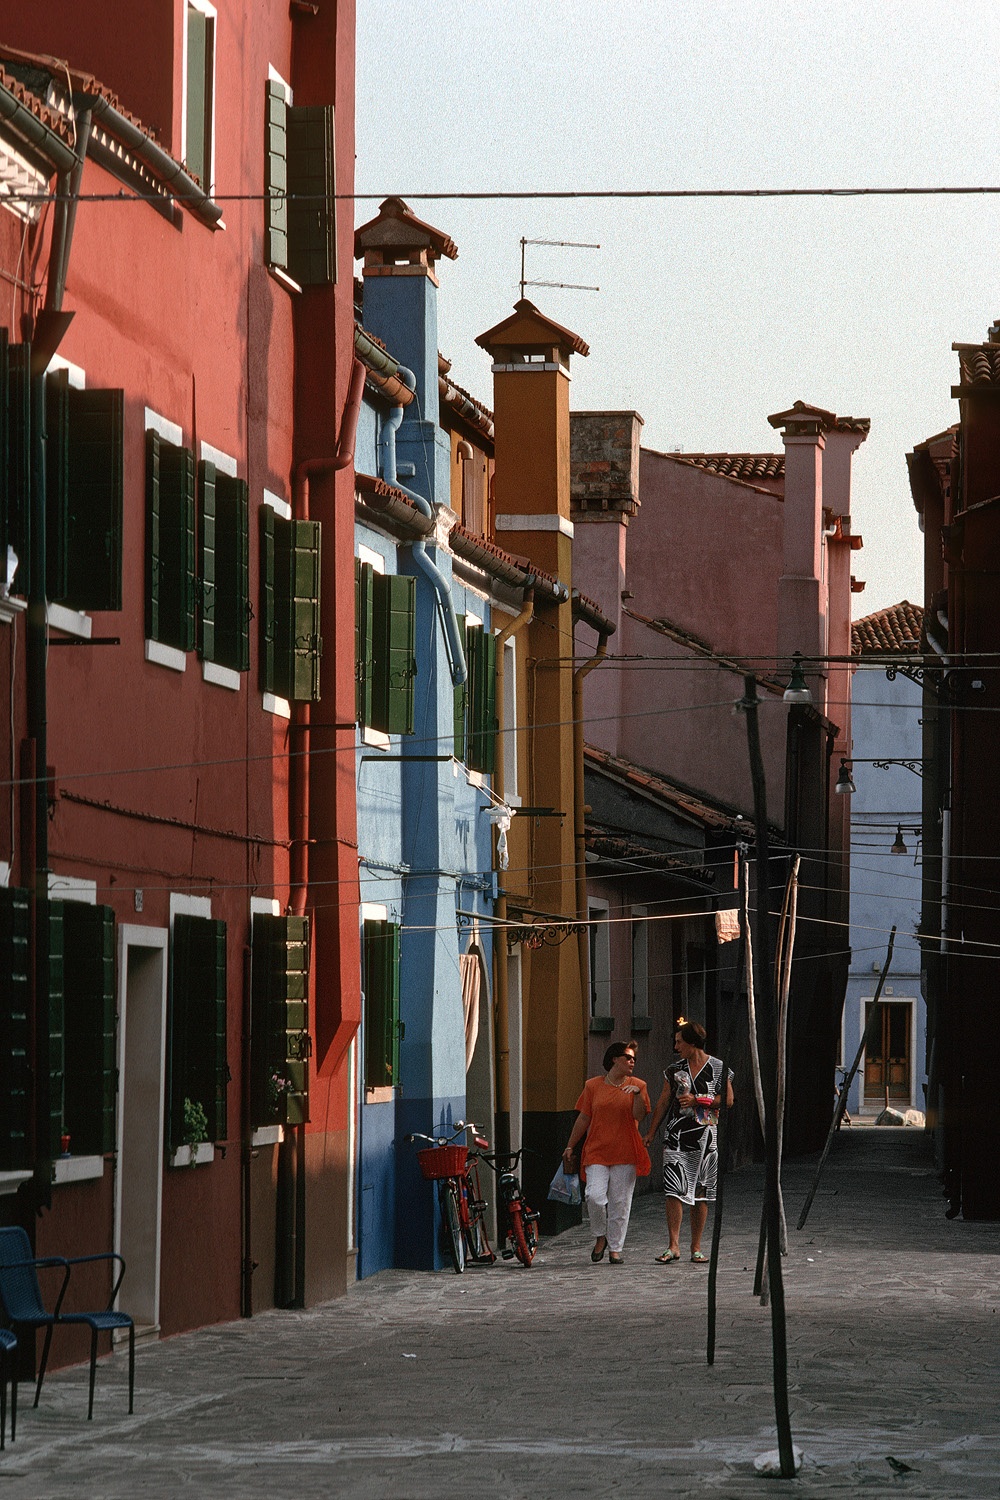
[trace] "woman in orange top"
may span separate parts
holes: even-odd
[[[570,1170],[577,1144],[585,1137],[580,1173],[586,1181],[586,1198],[591,1228],[596,1237],[590,1260],[599,1262],[608,1248],[610,1264],[621,1264],[636,1177],[650,1174],[650,1160],[636,1126],[651,1110],[646,1083],[634,1077],[635,1044],[614,1043],[607,1049],[603,1061],[605,1073],[587,1081],[575,1107],[579,1112],[564,1153],[564,1165]]]

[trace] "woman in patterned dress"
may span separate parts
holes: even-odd
[[[679,1019],[675,1034],[675,1047],[680,1059],[665,1070],[663,1088],[643,1142],[648,1146],[664,1118],[663,1184],[669,1241],[668,1249],[655,1259],[661,1264],[669,1264],[680,1259],[679,1241],[684,1205],[689,1205],[691,1232],[691,1261],[702,1265],[708,1261],[700,1246],[707,1219],[709,1202],[715,1201],[718,1169],[717,1138],[718,1114],[722,1104],[722,1061],[704,1050],[706,1032],[701,1025]],[[729,1069],[725,1087],[726,1107],[733,1105],[732,1073]]]

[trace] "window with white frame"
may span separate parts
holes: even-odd
[[[591,898],[588,905],[590,959],[590,1018],[611,1017],[611,981],[609,903],[598,898]]]
[[[503,723],[504,727],[503,740],[504,798],[509,805],[516,805],[520,800],[518,790],[517,680],[516,673],[517,669],[515,640],[511,637],[504,644]]]

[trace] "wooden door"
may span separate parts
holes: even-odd
[[[881,1002],[881,1024],[876,1026],[876,1032],[867,1049],[865,1057],[864,1096],[866,1102],[900,1103],[908,1105],[911,1101],[911,1034],[912,1002]],[[865,1008],[866,1028],[870,1019],[871,1002],[867,1002]]]

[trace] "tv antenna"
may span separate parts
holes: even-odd
[[[520,298],[524,299],[526,287],[544,287],[581,290],[599,292],[600,288],[596,286],[566,283],[543,280],[526,279],[525,268],[525,246],[532,245],[599,250],[601,246],[594,243],[558,241],[522,237],[520,241],[521,257]]]

